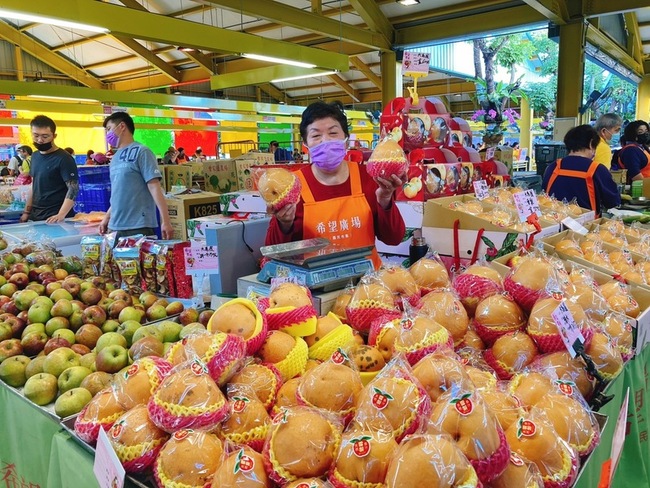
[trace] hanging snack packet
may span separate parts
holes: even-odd
[[[84,236],[81,240],[81,253],[83,264],[82,277],[86,278],[100,275],[101,261],[101,250],[103,239],[101,236]]]
[[[127,247],[125,248],[119,247],[114,250],[114,258],[119,268],[121,276],[121,288],[131,294],[138,296],[143,292],[142,287],[142,279],[140,265],[139,247]]]

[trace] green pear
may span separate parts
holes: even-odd
[[[47,405],[54,401],[58,392],[57,380],[56,376],[46,373],[39,373],[29,378],[25,384],[23,391],[24,396],[35,404],[42,406]]]
[[[179,339],[180,333],[183,328],[183,326],[179,323],[168,320],[157,323],[155,326],[162,332],[163,336],[163,342],[177,342]]]
[[[65,369],[58,378],[58,388],[60,393],[63,393],[72,389],[79,387],[85,377],[92,373],[92,372],[89,368],[81,366],[75,366]]]
[[[149,336],[153,336],[163,343],[163,333],[154,325],[149,325],[147,326],[143,326],[137,329],[133,335],[132,339],[132,343],[136,343],[136,342],[144,337]]]
[[[0,365],[0,379],[8,385],[14,387],[20,387],[24,385],[27,379],[26,376],[26,368],[30,361],[29,357],[22,355],[18,355],[5,359]]]

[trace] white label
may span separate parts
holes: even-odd
[[[410,51],[406,51],[403,53],[402,68],[402,74],[411,73],[429,73],[430,56],[429,53],[414,52]]]
[[[581,332],[567,306],[565,301],[563,300],[553,312],[551,315],[556,325],[564,343],[572,358],[576,357],[576,352],[573,345],[578,341],[584,345],[585,340]]]
[[[621,456],[626,435],[626,427],[630,388],[628,386],[623,404],[620,409],[612,439],[611,456],[612,465],[610,471],[610,483],[613,478],[617,465]]]
[[[578,222],[574,219],[570,217],[566,217],[561,223],[568,228],[573,231],[583,236],[588,234],[588,230]]]
[[[522,192],[516,193],[513,195],[519,218],[521,222],[526,222],[530,215],[535,214],[541,217],[541,212],[537,197],[534,190],[530,189]]]
[[[486,149],[486,160],[490,160],[494,159],[496,148],[494,147],[490,147]]]
[[[479,180],[473,182],[474,189],[476,198],[480,201],[483,200],[489,196],[488,188],[487,184],[485,180]]]
[[[99,484],[100,488],[123,488],[125,477],[125,470],[111,445],[107,435],[104,429],[100,427],[99,436],[97,442],[93,471]]]

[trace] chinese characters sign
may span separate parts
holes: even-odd
[[[585,340],[583,336],[567,306],[565,301],[562,301],[558,306],[551,314],[552,318],[556,325],[564,343],[572,358],[576,357],[576,352],[573,345],[578,341],[582,344],[584,344]]]
[[[193,241],[192,246],[184,248],[184,254],[186,270],[187,275],[197,274],[218,273],[219,271],[219,266],[218,251],[216,246],[196,245]]]
[[[327,235],[327,238],[334,242],[338,240],[347,239],[352,236],[352,229],[361,229],[361,221],[359,216],[353,216],[348,219],[330,220],[326,222],[322,221],[316,225],[316,232],[321,236]]]
[[[513,195],[518,214],[521,222],[526,222],[529,216],[533,214],[541,215],[540,207],[534,190],[530,189],[522,192],[516,193]]]
[[[402,65],[402,74],[411,73],[429,73],[430,54],[417,52],[405,51],[403,56]]]
[[[479,180],[473,182],[474,189],[476,198],[480,201],[483,200],[489,196],[488,188],[487,184],[485,180]]]

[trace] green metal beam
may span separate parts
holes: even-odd
[[[70,42],[51,47],[50,49],[55,52],[65,49],[69,49],[77,46],[104,38],[109,37],[107,34],[95,34],[97,35],[86,36]]]
[[[558,59],[558,87],[556,116],[561,118],[578,117],[579,113],[579,108],[582,102],[583,86],[585,34],[586,25],[582,22],[577,22],[560,26],[559,54]]]
[[[374,73],[369,66],[366,65],[360,58],[355,56],[352,56],[349,58],[352,65],[356,68],[368,78],[376,87],[381,88],[382,84],[381,78]]]
[[[271,0],[203,0],[206,2],[241,14],[276,22],[281,25],[288,26],[324,35],[330,38],[339,39],[374,49],[385,50],[390,50],[390,40],[372,30],[356,27],[327,17]]]
[[[396,53],[392,51],[390,52],[385,52],[380,54],[381,69],[382,77],[382,83],[380,95],[380,99],[383,106],[387,106],[393,98],[401,95],[401,82],[398,88],[397,68]]]
[[[263,84],[257,85],[257,88],[262,91],[263,91],[269,95],[279,101],[284,101],[285,103],[292,104],[293,100],[287,93],[282,91],[270,83]]]
[[[613,2],[606,0],[591,0],[582,2],[582,12],[585,17],[599,16],[629,12],[641,9],[647,8],[649,5],[647,0],[620,0]]]
[[[627,51],[642,67],[643,59],[645,56],[643,50],[642,37],[640,33],[637,15],[634,13],[626,13],[624,16],[625,22],[629,33],[628,40]]]
[[[644,69],[642,64],[634,58],[617,43],[610,39],[611,38],[590,24],[587,23],[586,38],[589,43],[597,47],[608,55],[636,73],[641,76],[644,74]]]
[[[336,74],[327,77],[338,86],[356,102],[360,102],[359,96],[356,90],[345,80]]]
[[[554,23],[560,25],[566,24],[570,20],[565,2],[562,0],[523,0],[526,4]]]
[[[446,20],[440,20],[396,30],[394,43],[398,46],[405,46],[421,44],[437,40],[466,39],[470,36],[484,33],[488,33],[512,27],[524,26],[529,24],[542,22],[548,20],[543,15],[526,5],[523,5]]]
[[[277,79],[313,74],[317,77],[318,71],[313,69],[284,65],[274,65],[266,67],[217,75],[210,77],[210,86],[212,90],[218,90],[240,86],[255,85]]]
[[[67,0],[63,2],[39,2],[19,0],[3,0],[2,5],[5,9],[62,20],[73,19],[77,22],[105,27],[113,34],[119,34],[138,39],[191,47],[212,52],[249,53],[262,54],[314,64],[320,68],[347,71],[349,67],[346,55],[303,46],[188,21],[151,13],[144,12],[93,0]]]
[[[370,29],[381,34],[391,44],[395,33],[393,26],[374,0],[350,0],[351,5],[362,18],[368,27]]]
[[[217,71],[216,70],[211,56],[206,55],[198,51],[194,51],[190,52],[184,52],[185,55],[191,60],[195,62],[202,68],[208,71],[210,75],[215,75]]]
[[[0,38],[4,39],[14,45],[20,46],[23,51],[26,52],[62,73],[82,84],[94,88],[100,88],[105,87],[103,83],[89,74],[82,68],[74,64],[63,57],[53,52],[46,46],[3,21],[0,21]]]
[[[113,37],[120,43],[137,54],[141,58],[145,60],[168,77],[171,81],[176,82],[180,80],[180,75],[178,71],[169,65],[155,54],[137,41],[129,37],[121,35],[114,35]]]

